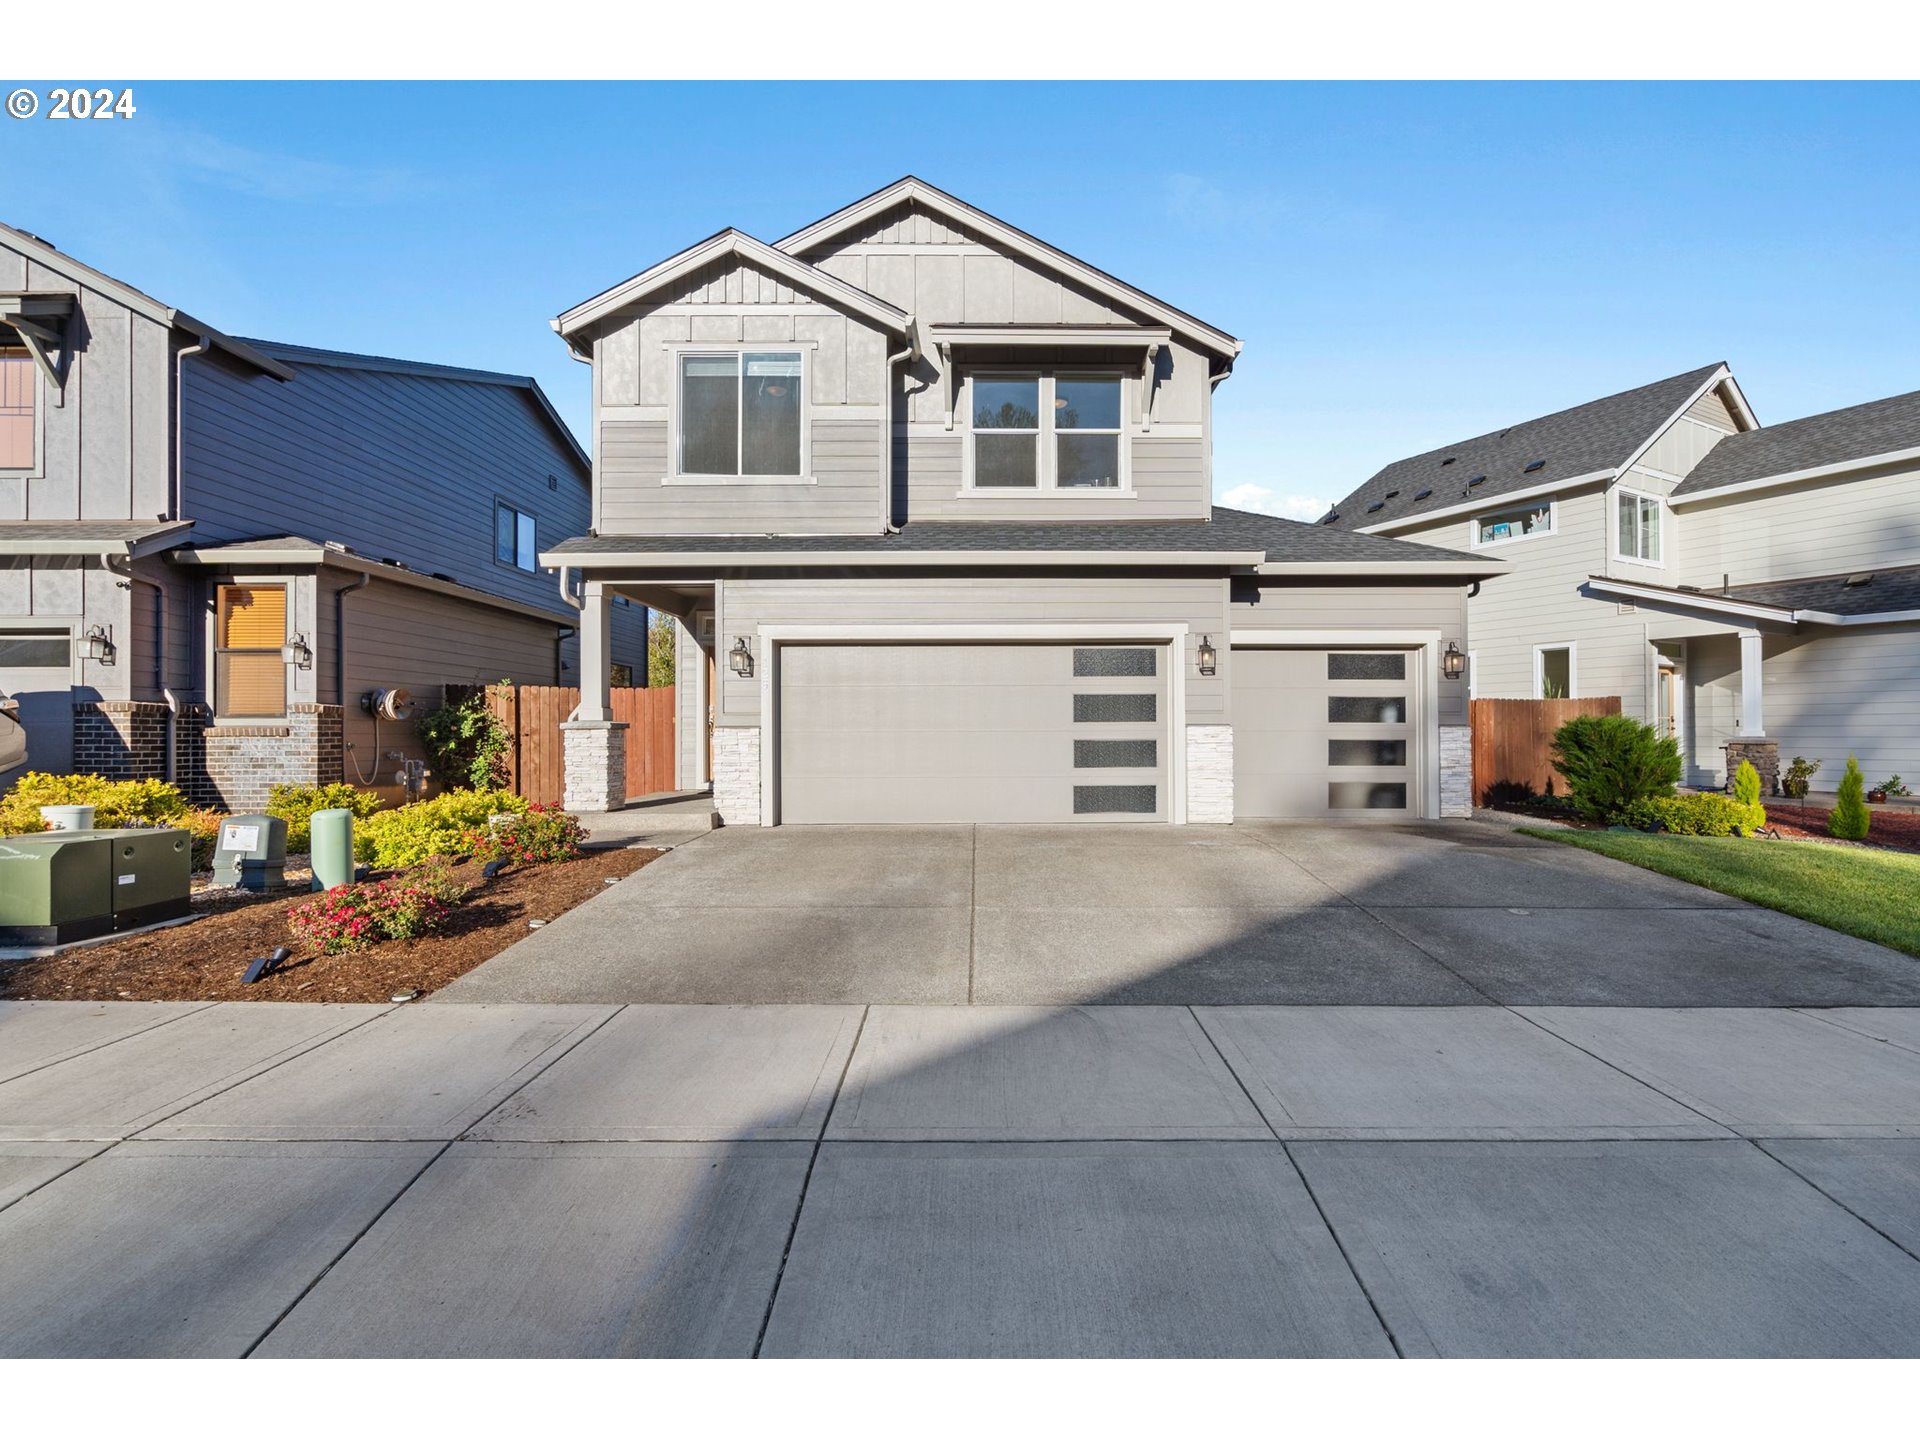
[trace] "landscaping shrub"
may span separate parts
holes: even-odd
[[[471,853],[475,834],[485,830],[489,815],[496,813],[526,814],[529,802],[511,792],[499,790],[454,790],[430,799],[378,812],[356,828],[356,857],[384,868],[402,868],[436,856],[463,856]]]
[[[527,813],[499,826],[482,828],[470,837],[470,855],[481,861],[503,860],[518,864],[537,864],[574,860],[582,854],[586,833],[578,820],[557,804],[535,804]]]
[[[508,779],[507,760],[510,738],[504,726],[491,712],[485,690],[476,690],[417,718],[415,730],[430,758],[434,773],[450,786],[484,790],[501,785]]]
[[[290,932],[323,953],[334,954],[365,948],[380,941],[411,939],[438,932],[464,899],[464,890],[443,867],[424,867],[413,875],[374,882],[340,886],[288,909]]]
[[[1811,779],[1821,767],[1821,760],[1810,760],[1800,756],[1794,756],[1785,775],[1780,780],[1782,792],[1789,798],[1804,799],[1809,792]]]
[[[1576,810],[1588,818],[1611,821],[1621,817],[1634,802],[1660,796],[1671,796],[1683,770],[1677,741],[1658,733],[1654,727],[1620,715],[1579,716],[1566,722],[1556,731],[1552,745],[1553,764],[1567,780],[1569,796]]]
[[[310,850],[311,817],[316,811],[328,809],[349,809],[358,821],[369,817],[383,804],[378,794],[344,783],[336,782],[323,785],[279,784],[272,786],[264,813],[286,821],[288,826],[286,849],[289,854],[306,853]]]
[[[0,803],[0,834],[12,835],[37,833],[48,828],[37,812],[40,805],[87,804],[96,808],[95,823],[100,829],[173,824],[190,809],[180,789],[159,780],[113,781],[91,774],[52,775],[42,772],[30,772],[20,777]]]
[[[196,871],[210,870],[213,866],[221,825],[226,817],[220,811],[212,809],[192,809],[165,823],[188,832],[191,838],[191,868]]]
[[[1749,834],[1764,823],[1765,813],[1761,806],[1744,804],[1735,798],[1716,793],[1691,793],[1679,795],[1652,797],[1633,802],[1624,813],[1624,823],[1646,830],[1660,829],[1676,835],[1699,836],[1728,836]]]
[[[1869,832],[1871,817],[1864,800],[1864,778],[1856,758],[1849,755],[1845,772],[1839,786],[1837,802],[1829,817],[1829,832],[1836,837],[1851,840],[1865,840]]]
[[[1910,797],[1912,792],[1899,774],[1895,773],[1871,789],[1884,793],[1890,797]]]
[[[1750,822],[1743,827],[1750,833],[1766,824],[1766,813],[1761,798],[1761,780],[1757,769],[1748,761],[1743,759],[1735,771],[1733,790],[1733,798],[1749,812]]]

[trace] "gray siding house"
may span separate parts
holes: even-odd
[[[1211,505],[1212,397],[1241,354],[1235,337],[911,176],[771,244],[726,229],[565,312],[554,328],[594,370],[595,459],[592,524],[540,556],[583,577],[583,703],[568,731],[568,803],[585,810],[617,807],[624,737],[605,702],[613,599],[621,595],[678,617],[681,786],[710,785],[727,824],[1117,821],[1226,824],[1239,816],[1403,817],[1466,813],[1466,588],[1507,568],[1499,559],[1274,519]]]
[[[175,779],[201,803],[253,808],[272,782],[341,780],[390,789],[402,760],[423,758],[411,725],[371,715],[360,703],[370,691],[405,687],[422,706],[438,705],[447,682],[576,682],[578,613],[535,560],[539,547],[590,522],[590,463],[532,379],[233,339],[32,237],[0,225],[0,688],[15,699],[29,732],[33,769]],[[615,659],[644,670],[644,612],[623,607],[612,623]]]
[[[1713,365],[1391,464],[1339,503],[1323,522],[1328,527],[1496,554],[1512,566],[1472,598],[1472,693],[1485,697],[1620,695],[1625,710],[1679,737],[1693,786],[1719,788],[1740,758],[1751,758],[1771,782],[1784,755],[1821,760],[1827,785],[1853,753],[1874,782],[1896,772],[1920,777],[1920,393],[1907,394],[1775,426],[1760,426],[1726,365]]]

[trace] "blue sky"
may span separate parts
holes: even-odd
[[[535,374],[584,439],[588,378],[546,327],[558,311],[729,223],[770,240],[910,171],[1242,337],[1246,353],[1217,397],[1216,493],[1306,514],[1394,458],[1712,361],[1729,360],[1764,423],[1920,387],[1920,90],[1896,85],[305,85],[138,84],[133,121],[0,121],[0,217],[233,333]]]

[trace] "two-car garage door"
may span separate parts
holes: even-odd
[[[1168,820],[1168,656],[1165,644],[786,644],[779,649],[777,703],[779,819],[785,823],[1027,823]]]

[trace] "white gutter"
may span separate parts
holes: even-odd
[[[719,567],[974,567],[978,566],[1076,568],[1103,566],[1137,567],[1254,568],[1267,563],[1265,551],[907,551],[881,551],[601,552],[595,551],[551,552],[540,555],[537,562],[547,567],[574,566],[584,569],[675,569]],[[1331,566],[1308,567],[1326,573],[1339,573]],[[1388,569],[1400,573],[1405,567],[1393,566]]]
[[[920,356],[916,322],[909,316],[906,348],[887,356],[884,370],[888,412],[883,421],[883,441],[881,449],[881,534],[897,533],[899,528],[893,523],[892,500],[892,474],[893,440],[891,412],[894,367],[902,362],[911,362]]]
[[[1255,568],[1260,575],[1418,577],[1490,578],[1510,572],[1511,566],[1505,562],[1464,559],[1457,561],[1422,560],[1418,561],[1265,562]]]
[[[1396,518],[1357,528],[1356,533],[1368,534],[1385,533],[1444,519],[1468,515],[1542,496],[1554,494],[1592,483],[1610,481],[1618,477],[1619,470],[1608,469],[1512,491],[1495,492],[1479,499],[1470,499],[1436,510]]]
[[[174,782],[177,765],[176,720],[179,711],[178,698],[168,684],[166,661],[166,636],[168,625],[165,590],[157,581],[133,573],[130,559],[123,571],[114,562],[121,557],[103,552],[100,557],[102,568],[119,579],[128,588],[130,599],[136,585],[146,585],[152,589],[156,602],[154,649],[154,689],[160,693],[168,708],[165,732],[163,778],[168,784]]]
[[[1731,496],[1784,487],[1812,480],[1826,478],[1855,471],[1920,460],[1920,446],[1744,481],[1684,495],[1670,495],[1666,503],[1673,508],[1680,508]]]
[[[1695,609],[1742,618],[1768,621],[1792,625],[1799,616],[1790,608],[1739,600],[1709,593],[1679,592],[1664,587],[1641,585],[1628,582],[1590,577],[1584,584],[1596,593],[1684,609]]]
[[[1794,612],[1796,620],[1806,623],[1833,626],[1879,625],[1920,622],[1920,610],[1895,611],[1848,615],[1808,610],[1798,610]]]
[[[182,348],[176,355],[175,384],[175,413],[174,462],[168,516],[172,520],[181,520],[184,502],[184,461],[185,363],[188,358],[205,353],[212,348],[212,337],[203,333],[194,344]]]

